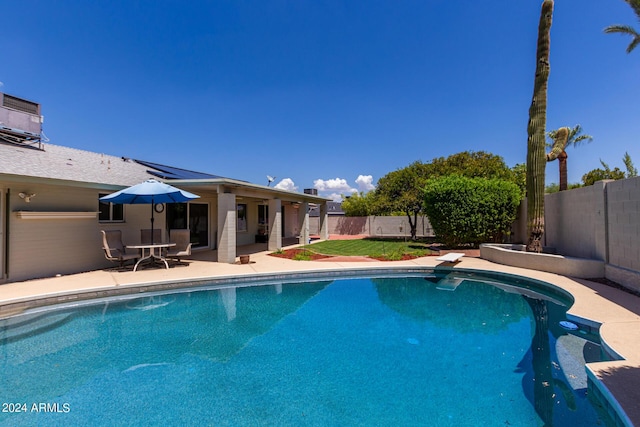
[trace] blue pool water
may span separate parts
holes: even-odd
[[[53,425],[139,425],[400,426],[607,426],[609,422],[587,396],[584,363],[601,357],[599,347],[578,331],[568,332],[557,325],[565,317],[568,301],[557,295],[519,291],[510,284],[467,275],[458,277],[363,278],[200,290],[109,302],[24,316],[0,323],[0,403],[0,426]]]

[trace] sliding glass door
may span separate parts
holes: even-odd
[[[208,212],[208,205],[203,203],[172,203],[167,205],[167,229],[189,229],[191,241],[193,247],[207,247],[209,244],[208,239],[209,235]]]

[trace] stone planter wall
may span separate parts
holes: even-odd
[[[604,261],[591,259],[572,257],[554,254],[525,252],[525,245],[509,244],[505,245],[495,244],[484,244],[480,246],[480,253],[482,258],[494,262],[506,265],[554,273],[573,277],[589,279],[590,278],[600,278],[605,277],[605,265]]]

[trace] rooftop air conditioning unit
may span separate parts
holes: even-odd
[[[7,138],[12,142],[27,142],[40,141],[42,130],[43,117],[41,115],[41,111],[40,104],[3,93],[0,93],[0,136]]]

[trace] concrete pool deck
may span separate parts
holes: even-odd
[[[405,261],[385,262],[353,261],[347,257],[321,261],[293,261],[288,259],[269,256],[267,251],[254,252],[256,247],[239,247],[237,252],[250,253],[251,260],[249,264],[232,264],[216,263],[216,251],[195,252],[192,258],[170,268],[145,269],[133,272],[131,266],[121,269],[114,268],[70,275],[0,285],[0,319],[39,306],[130,293],[135,293],[163,289],[162,285],[179,282],[186,286],[190,282],[204,282],[209,279],[254,278],[292,274],[335,272],[339,278],[340,272],[382,270],[398,268],[425,268],[441,266],[451,267],[457,270],[471,269],[512,274],[546,282],[565,290],[574,296],[575,302],[568,312],[568,318],[599,330],[603,345],[621,356],[624,360],[592,363],[587,366],[587,370],[592,379],[599,380],[598,391],[606,397],[610,395],[616,398],[611,404],[614,408],[618,405],[624,412],[621,421],[627,425],[640,425],[640,325],[640,297],[606,285],[581,279],[574,279],[554,274],[497,264],[478,258],[466,256],[456,264],[438,262],[434,256]]]

